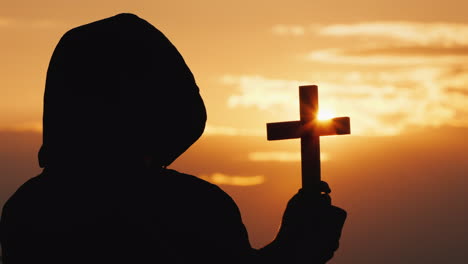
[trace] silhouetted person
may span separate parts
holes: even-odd
[[[232,199],[218,187],[193,176],[165,168],[201,136],[205,126],[206,112],[193,76],[180,54],[165,36],[150,24],[134,15],[122,14],[116,16],[72,29],[63,36],[53,54],[48,71],[44,98],[43,143],[39,153],[39,162],[44,172],[22,185],[4,206],[0,229],[0,236],[5,264],[28,263],[293,263],[322,263],[331,258],[336,249],[346,215],[343,210],[330,205],[329,196],[325,194],[319,199],[301,191],[290,200],[278,236],[270,245],[258,250],[251,247],[238,208]]]

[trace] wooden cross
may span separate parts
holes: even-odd
[[[267,136],[268,140],[277,140],[297,138],[301,138],[301,157],[302,179],[302,188],[316,192],[321,193],[320,186],[321,179],[320,158],[320,136],[335,135],[350,134],[350,117],[339,117],[326,121],[320,121],[317,119],[318,107],[318,89],[316,85],[299,86],[300,108],[300,121],[295,121],[272,123],[267,123]]]

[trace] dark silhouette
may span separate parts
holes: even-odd
[[[22,185],[4,206],[0,229],[4,264],[27,263],[297,263],[325,263],[337,248],[346,213],[341,209],[331,206],[328,193],[318,197],[301,190],[288,203],[280,230],[275,240],[264,248],[258,250],[251,247],[238,208],[232,199],[218,187],[195,177],[165,168],[199,138],[204,129],[206,118],[205,108],[193,76],[180,54],[167,38],[152,25],[132,14],[122,14],[72,29],[63,36],[53,54],[48,71],[44,98],[43,143],[39,153],[39,162],[44,172]],[[328,191],[325,183],[322,191]]]

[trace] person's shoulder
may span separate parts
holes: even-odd
[[[39,185],[43,182],[44,178],[44,176],[42,173],[29,179],[21,185],[18,188],[11,197],[12,198],[19,197],[23,195],[23,194],[35,192],[37,189],[38,185]]]
[[[168,180],[172,181],[176,185],[178,189],[183,189],[184,191],[191,190],[198,192],[209,192],[213,194],[223,195],[227,195],[220,187],[196,176],[189,174],[179,172],[175,170],[170,169],[166,169],[164,173]]]
[[[181,192],[192,195],[198,199],[205,200],[211,204],[223,204],[225,207],[228,203],[237,208],[234,201],[230,195],[226,193],[223,189],[218,186],[205,180],[193,175],[179,172],[174,170],[167,169],[165,173],[168,180],[170,180],[173,186],[176,186],[177,192]]]
[[[216,212],[215,216],[212,215],[213,218],[223,218],[223,221],[234,222],[241,222],[240,211],[234,199],[220,187],[196,176],[172,170],[166,170],[165,173],[174,185],[176,189],[175,193],[177,193],[185,199],[190,198],[194,204],[198,205],[202,204],[205,209],[213,213]]]
[[[35,201],[37,201],[38,191],[41,189],[37,187],[42,183],[43,177],[42,173],[38,175],[29,179],[20,186],[8,199],[5,203],[3,207],[3,215],[4,215],[12,210],[17,212],[17,208],[23,208],[27,205],[31,205]]]

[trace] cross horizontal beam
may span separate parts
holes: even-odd
[[[338,117],[329,120],[310,122],[303,125],[301,121],[293,121],[283,122],[267,123],[267,140],[281,140],[286,139],[301,138],[306,131],[311,131],[310,126],[317,126],[313,131],[316,136],[342,135],[351,133],[350,128],[350,117]]]

